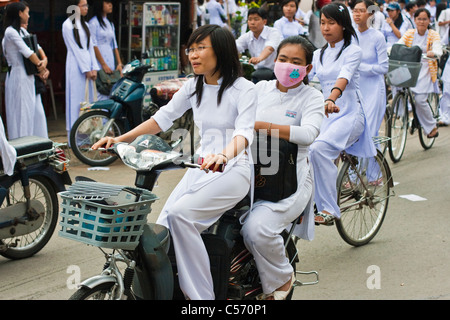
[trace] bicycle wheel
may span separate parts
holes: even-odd
[[[338,202],[341,212],[341,218],[335,220],[337,229],[344,241],[353,246],[361,246],[366,244],[373,239],[380,229],[386,214],[390,193],[390,189],[393,185],[389,167],[382,153],[378,151],[375,157],[367,159],[362,159],[354,157],[350,160],[345,161],[339,173],[337,181]],[[354,165],[349,162],[354,160]]]
[[[388,136],[390,139],[388,143],[388,147],[389,153],[391,159],[394,163],[399,162],[403,154],[406,144],[408,124],[407,96],[402,92],[400,92],[395,95],[390,112],[391,110],[388,126]]]
[[[101,134],[105,124],[110,120],[109,115],[107,112],[99,110],[94,110],[81,115],[76,121],[73,126],[70,133],[70,145],[75,156],[84,163],[91,166],[106,166],[115,161],[117,157],[110,154],[91,150],[91,146],[101,138],[102,138]],[[119,122],[114,121],[111,125],[110,129],[106,132],[106,136],[116,137],[124,133],[124,130]]]
[[[429,93],[427,101],[434,118],[436,120],[436,124],[438,122],[439,114],[439,95],[436,93]],[[435,138],[428,138],[422,127],[420,127],[419,130],[419,140],[422,147],[426,150],[430,149],[433,145],[435,140]]]

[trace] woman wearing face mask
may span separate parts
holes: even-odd
[[[351,154],[360,157],[372,157],[377,153],[369,130],[366,121],[364,110],[365,106],[359,88],[359,69],[363,50],[351,41],[356,37],[348,11],[342,4],[331,3],[321,9],[321,31],[327,43],[323,48],[315,51],[313,59],[313,69],[309,75],[311,79],[315,75],[319,79],[325,99],[325,118],[320,129],[320,135],[310,147],[310,155],[314,170],[315,192],[315,201],[318,211],[315,222],[319,224],[330,225],[334,218],[340,218],[340,210],[337,204],[337,197],[336,182],[338,171],[334,162],[342,150],[346,150]]]
[[[323,96],[319,91],[307,85],[307,75],[312,68],[311,63],[314,49],[308,41],[299,36],[291,36],[282,41],[278,47],[277,56],[274,70],[277,80],[259,82],[255,87],[258,94],[258,106],[255,126],[255,130],[262,130],[270,135],[298,144],[297,167],[297,174],[298,190],[288,198],[275,202],[255,199],[252,210],[245,218],[242,233],[247,248],[254,256],[261,280],[265,298],[271,300],[284,300],[291,290],[295,279],[292,267],[284,253],[283,237],[279,234],[309,206],[313,187],[311,168],[307,159],[309,146],[319,134],[319,129],[324,116],[323,105]],[[314,228],[314,219],[313,210],[307,210],[300,225],[298,236],[312,241]]]

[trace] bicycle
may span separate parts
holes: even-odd
[[[345,151],[341,152],[339,160],[341,161],[337,181],[338,202],[341,212],[341,217],[334,220],[339,234],[344,241],[353,246],[361,246],[367,244],[373,239],[380,229],[386,215],[389,199],[394,194],[390,194],[393,187],[393,180],[390,168],[386,159],[382,151],[377,149],[377,154],[372,158],[359,158],[350,154]],[[373,137],[375,144],[380,145],[385,144],[389,139],[389,137]]]
[[[388,74],[387,82],[392,86],[397,86],[401,88],[394,96],[392,104],[389,108],[388,131],[388,135],[391,139],[389,140],[388,147],[390,158],[395,163],[400,161],[404,152],[406,144],[408,129],[410,130],[410,135],[414,134],[415,130],[418,130],[420,144],[426,150],[430,149],[434,143],[436,137],[428,138],[421,125],[417,116],[415,102],[413,94],[410,88],[416,85],[421,66],[421,62],[409,62],[389,60],[390,70]],[[427,101],[430,109],[437,124],[439,116],[439,94],[435,93],[429,93]],[[411,107],[413,117],[410,121],[408,106],[412,106]],[[396,73],[399,77],[393,76],[392,73]],[[404,75],[411,75],[408,79]],[[422,57],[426,59],[435,59],[431,58]]]

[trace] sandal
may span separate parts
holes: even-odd
[[[443,121],[439,121],[438,123],[438,127],[446,127],[449,125]]]
[[[437,127],[433,129],[427,136],[428,139],[437,138],[439,135],[439,131],[438,133]],[[434,133],[432,136],[433,131]]]
[[[325,225],[330,226],[334,224],[334,221],[335,217],[331,214],[326,213],[322,212],[316,212],[315,215],[314,220],[316,225]]]
[[[296,280],[295,278],[295,274],[293,272],[292,274],[289,287],[287,291],[283,291],[281,290],[272,292],[272,293],[265,296],[265,300],[267,300],[269,298],[273,298],[273,300],[286,300],[287,297],[293,289],[294,284]]]

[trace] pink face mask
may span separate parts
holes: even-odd
[[[277,79],[284,87],[291,87],[299,83],[303,80],[307,73],[307,66],[302,66],[296,65],[289,63],[279,62],[275,62],[274,72]]]

